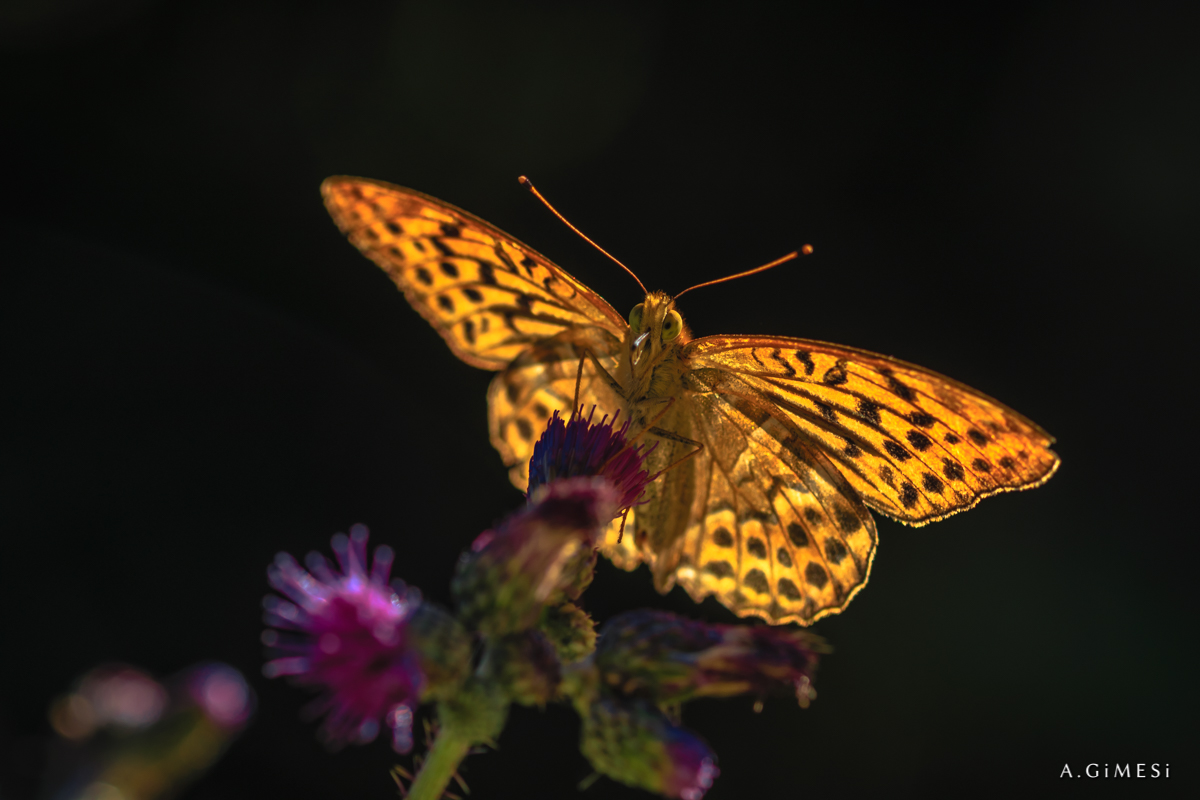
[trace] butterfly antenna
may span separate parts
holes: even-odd
[[[690,287],[682,291],[673,298],[677,299],[688,292],[700,288],[734,280],[767,270],[803,255],[810,255],[813,251],[812,245],[804,244],[799,251],[794,251],[773,261],[750,270],[699,284]]]
[[[549,203],[526,176],[521,175],[517,181],[525,187],[565,224],[578,235],[625,270],[639,284],[644,294],[650,294],[635,273],[613,256],[584,234],[572,224]]]

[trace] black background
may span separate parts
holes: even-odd
[[[820,698],[806,711],[781,698],[755,716],[749,698],[695,703],[684,717],[720,754],[722,773],[709,798],[801,797],[1076,790],[1130,792],[1135,781],[1060,780],[1063,764],[1170,762],[1172,779],[1137,787],[1181,791],[1198,770],[1196,721],[1192,401],[1200,82],[1197,15],[1184,3],[966,4],[959,10],[853,4],[300,3],[13,0],[0,11],[4,103],[3,318],[0,796],[35,796],[49,700],[97,662],[122,659],[164,675],[201,659],[222,658],[246,672],[259,692],[258,719],[187,798],[393,797],[386,743],[327,754],[298,716],[304,693],[261,677],[260,606],[268,560],[281,548],[301,555],[358,520],[398,550],[396,573],[444,604],[457,552],[520,500],[487,442],[484,394],[490,375],[458,363],[384,276],[337,234],[316,192],[327,174],[358,174],[411,186],[467,209],[550,255],[624,311],[640,300],[635,283],[554,220],[514,180],[528,173],[567,217],[635,270],[650,287],[669,291],[758,265],[811,241],[817,254],[761,275],[687,296],[682,308],[695,332],[801,335],[889,353],[958,378],[1018,409],[1057,435],[1063,468],[1044,488],[990,500],[971,512],[920,530],[883,520],[872,581],[845,614],[816,624],[836,647],[816,680]],[[578,753],[573,712],[516,710],[497,751],[466,762],[473,797],[570,797],[590,769]],[[655,595],[644,570],[627,575],[605,565],[585,599],[598,619],[646,605],[732,622],[721,606]],[[602,779],[584,797],[645,796]]]

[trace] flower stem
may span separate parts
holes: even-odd
[[[439,800],[462,761],[470,749],[471,743],[468,739],[455,735],[451,729],[443,727],[438,733],[407,795],[408,800]]]

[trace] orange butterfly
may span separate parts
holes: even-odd
[[[1060,464],[1046,432],[1014,411],[961,383],[887,356],[818,341],[781,337],[724,335],[693,338],[669,295],[652,291],[625,319],[593,291],[531,248],[467,212],[419,192],[374,180],[337,176],[323,181],[322,192],[330,214],[352,243],[384,270],[465,363],[498,372],[488,391],[490,435],[518,489],[526,488],[532,447],[554,410],[570,413],[578,383],[581,404],[611,414],[619,410],[659,443],[649,458],[652,472],[681,461],[647,489],[646,502],[634,508],[620,542],[614,522],[603,552],[625,570],[647,562],[660,592],[680,583],[696,601],[712,593],[738,615],[805,624],[843,609],[867,580],[878,539],[869,509],[917,526],[972,507],[984,496],[1042,485]]]

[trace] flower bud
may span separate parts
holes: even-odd
[[[698,696],[729,696],[748,692],[761,696],[781,692],[794,693],[800,705],[806,707],[815,696],[811,683],[820,653],[829,652],[822,638],[799,630],[778,627],[708,624],[661,611],[641,610],[615,616],[603,626],[595,655],[595,664],[603,684],[619,694],[652,698],[656,703],[679,703]]]
[[[536,490],[532,503],[504,520],[498,527],[479,536],[460,560],[452,587],[463,622],[490,638],[533,628],[540,618],[543,607],[577,597],[592,579],[597,544],[616,507],[616,493],[603,478],[573,478],[560,480]]]
[[[700,800],[718,774],[715,755],[703,740],[693,733],[672,723],[650,703],[642,700],[623,701],[603,694],[587,711],[582,724],[581,751],[597,771],[623,783],[682,800]]]
[[[583,609],[573,603],[568,602],[558,606],[547,606],[543,611],[539,627],[553,645],[561,664],[572,664],[589,656],[595,649],[597,639],[594,621]]]
[[[561,677],[560,665],[553,646],[543,634],[535,629],[489,640],[479,673],[493,681],[506,692],[513,702],[529,706],[542,706],[556,698]]]

